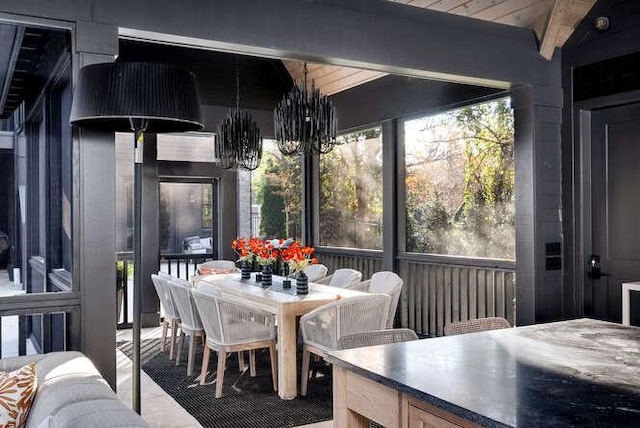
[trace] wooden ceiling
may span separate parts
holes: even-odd
[[[529,28],[535,31],[540,41],[540,55],[551,60],[555,47],[562,47],[578,25],[597,0],[387,0],[415,7],[423,8],[524,28]],[[316,85],[323,94],[330,95],[343,91],[386,75],[387,73],[321,64],[308,64],[308,81],[315,80]],[[302,82],[304,77],[302,63],[295,61],[283,61],[292,78],[298,82]]]

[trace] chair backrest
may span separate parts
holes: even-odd
[[[403,284],[403,280],[398,275],[393,272],[387,271],[383,271],[372,274],[368,291],[372,293],[383,293],[389,295],[391,299],[386,327],[391,328],[393,327],[393,323]]]
[[[242,343],[258,340],[275,339],[275,319],[273,315],[243,305],[220,294],[192,290],[192,294],[201,317],[208,341],[223,345]]]
[[[321,264],[312,264],[307,266],[304,270],[304,272],[308,278],[309,282],[313,282],[321,278],[326,277],[328,269],[325,265]]]
[[[396,329],[389,329],[360,333],[341,337],[338,342],[338,349],[348,349],[362,347],[417,340],[418,336],[413,330],[404,328],[400,328]]]
[[[336,270],[335,270],[329,283],[329,286],[344,288],[349,288],[349,286],[356,284],[360,282],[362,277],[362,273],[356,270],[348,268],[341,268]]]
[[[302,316],[300,320],[300,327],[304,340],[328,349],[337,349],[338,342],[341,337],[358,333],[374,331],[384,329],[390,300],[389,296],[384,294],[371,294],[360,296],[352,297],[335,301],[322,306]]]
[[[168,283],[171,294],[175,302],[181,321],[181,328],[185,331],[201,330],[203,327],[199,313],[192,295],[190,284],[186,281],[176,278],[168,282]]]
[[[228,260],[215,260],[209,261],[203,263],[198,266],[198,271],[206,274],[205,270],[217,271],[215,270],[226,271],[237,271],[236,266],[234,261]]]
[[[464,321],[450,323],[444,326],[444,332],[445,336],[448,336],[461,334],[477,332],[491,330],[502,329],[511,327],[510,323],[505,318],[499,317],[489,317],[485,318],[481,318]]]
[[[165,315],[174,318],[179,318],[178,312],[176,308],[175,303],[171,294],[168,287],[167,282],[171,277],[164,273],[161,275],[152,274],[151,276],[154,287],[159,298]]]

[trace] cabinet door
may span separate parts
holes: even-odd
[[[461,426],[414,406],[409,404],[408,419],[408,428],[460,428]]]

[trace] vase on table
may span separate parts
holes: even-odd
[[[270,265],[265,265],[262,271],[262,281],[263,287],[268,287],[272,285],[272,269]]]
[[[301,295],[306,294],[308,294],[308,278],[304,272],[300,271],[297,275],[296,284],[296,293]]]
[[[248,261],[247,260],[243,260],[241,264],[241,279],[245,280],[250,279],[251,267]]]

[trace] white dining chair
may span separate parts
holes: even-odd
[[[193,370],[197,339],[202,338],[204,334],[204,330],[200,316],[193,297],[191,293],[192,289],[189,282],[176,278],[168,281],[169,289],[176,305],[180,318],[180,338],[177,352],[176,365],[180,365],[184,340],[187,335],[189,338],[189,345],[187,365],[187,375],[192,376]]]
[[[230,260],[211,260],[198,265],[196,272],[198,274],[206,274],[206,270],[212,271],[216,273],[223,272],[225,273],[230,272],[238,272],[240,271],[236,266],[235,262]]]
[[[323,264],[309,264],[304,270],[305,275],[308,277],[308,282],[316,282],[320,279],[326,277],[328,272],[328,268]]]
[[[511,326],[507,319],[500,317],[484,317],[486,318],[481,318],[449,323],[444,326],[444,334],[447,336],[477,332],[500,329],[510,328]]]
[[[212,294],[204,293],[198,290],[193,290],[192,293],[201,316],[206,334],[206,339],[202,362],[201,385],[205,383],[211,350],[218,352],[217,379],[215,397],[220,399],[222,392],[227,354],[231,352],[235,352],[248,350],[250,355],[250,375],[254,378],[256,374],[255,363],[255,349],[268,348],[270,353],[273,388],[277,391],[277,371],[276,354],[275,319],[274,315],[242,304],[219,294]]]
[[[300,329],[303,339],[303,352],[301,374],[301,387],[300,392],[302,396],[306,395],[309,375],[310,357],[312,353],[324,358],[327,351],[338,349],[339,342],[342,337],[355,334],[380,330],[385,328],[390,299],[387,294],[370,294],[342,299],[326,304],[307,313],[300,318]]]
[[[390,301],[389,311],[387,319],[386,328],[392,328],[398,304],[402,290],[403,280],[396,273],[389,271],[381,271],[373,274],[371,278],[351,287],[353,289],[373,293],[383,293],[389,295],[391,300]]]
[[[343,288],[350,288],[357,284],[361,281],[362,277],[362,273],[356,270],[348,268],[342,268],[335,270],[333,274],[320,279],[313,282],[320,284],[327,285],[334,287]]]
[[[179,315],[167,283],[172,277],[162,271],[157,274],[151,274],[153,284],[161,304],[161,314],[162,333],[160,346],[160,350],[163,351],[166,349],[166,342],[168,330],[171,329],[171,341],[170,345],[169,358],[173,359],[175,354],[175,350],[178,328],[180,321]]]
[[[369,332],[359,333],[341,337],[338,343],[338,348],[340,350],[387,344],[418,340],[418,336],[413,330],[405,328],[398,328],[396,329],[386,329]]]

